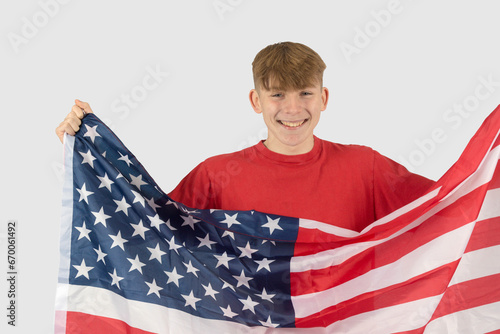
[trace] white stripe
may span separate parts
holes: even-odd
[[[434,320],[426,327],[424,333],[429,334],[437,333],[438,334],[446,333],[463,334],[480,334],[489,332],[500,329],[500,302],[497,302],[461,311],[444,316]]]
[[[410,224],[399,230],[387,238],[375,241],[361,242],[321,252],[311,255],[292,257],[290,264],[290,268],[291,272],[301,272],[309,270],[317,270],[340,264],[352,257],[367,249],[392,239],[419,225],[423,222],[448,206],[455,203],[458,199],[490,181],[492,177],[500,155],[500,145],[486,155],[486,158],[482,161],[481,166],[472,176],[467,179],[467,183],[463,183],[438,203],[435,204],[432,208]],[[414,208],[415,201],[389,215],[381,219],[383,224],[392,219],[397,218],[397,214],[402,214]],[[428,196],[435,195],[432,191]],[[490,204],[494,207],[496,204]],[[378,221],[373,224],[379,224]],[[309,226],[313,225],[309,222]],[[362,232],[366,233],[367,230]]]
[[[388,265],[374,269],[347,282],[338,286],[319,292],[297,296],[292,296],[292,301],[296,313],[296,317],[303,318],[313,314],[319,312],[328,307],[350,299],[367,292],[374,291],[385,288],[394,284],[405,282],[412,278],[449,263],[458,260],[462,256],[473,229],[475,223],[470,223],[460,228],[440,236]]]
[[[497,189],[492,189],[487,192],[484,200],[478,217],[478,221],[500,216],[500,188],[495,188]]]
[[[290,333],[305,334],[325,334],[332,332],[326,328],[306,328],[302,329],[282,328],[275,329],[263,327],[249,327],[236,322],[206,319],[193,316],[179,310],[167,308],[159,305],[126,299],[108,290],[101,288],[71,285],[65,287],[69,292],[69,306],[68,311],[80,312],[125,321],[129,326],[156,333],[166,334],[195,333],[238,334],[240,333],[265,334],[277,333],[282,334]],[[267,318],[262,320],[266,322]]]
[[[390,307],[379,309],[354,316],[348,318],[334,323],[327,328],[327,333],[338,333],[363,334],[367,333],[374,334],[383,334],[407,331],[423,327],[428,322],[441,299],[442,295],[438,295]]]
[[[456,271],[449,285],[450,286],[474,279],[475,279],[491,275],[500,274],[500,245],[497,245],[464,254]]]

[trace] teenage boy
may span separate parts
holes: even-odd
[[[312,219],[355,231],[360,231],[374,221],[421,196],[434,182],[421,176],[409,172],[402,166],[366,146],[337,144],[319,139],[313,133],[322,113],[327,107],[329,92],[323,85],[323,75],[326,65],[317,53],[303,44],[287,42],[267,46],[257,54],[252,65],[255,88],[250,91],[250,102],[255,112],[261,114],[268,129],[268,138],[251,147],[238,152],[211,157],[200,164],[189,173],[169,195],[173,199],[190,207],[201,209],[255,210],[273,214]],[[64,132],[74,135],[86,113],[93,112],[87,103],[76,100],[72,110],[55,131],[61,140]]]

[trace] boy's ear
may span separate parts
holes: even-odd
[[[249,97],[251,105],[255,112],[259,114],[262,113],[262,110],[259,97],[258,92],[256,89],[252,89],[249,94]]]

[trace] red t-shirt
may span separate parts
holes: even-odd
[[[435,183],[421,176],[411,173],[405,168],[368,147],[356,145],[344,145],[325,141],[315,137],[314,147],[309,153],[298,155],[282,155],[269,150],[261,142],[254,146],[234,153],[215,156],[207,159],[190,172],[169,195],[173,199],[190,207],[201,209],[254,210],[267,213],[316,220],[356,231],[360,231],[371,223],[419,197]]]

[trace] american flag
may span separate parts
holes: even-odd
[[[329,333],[477,333],[500,332],[500,169],[497,165],[500,154],[500,105],[486,120],[458,160],[426,195],[374,223],[360,233],[309,220],[280,216],[254,211],[198,210],[174,201],[163,192],[133,155],[103,122],[92,114],[86,116],[77,135],[65,137],[65,180],[63,192],[60,269],[56,303],[55,333],[66,333]]]

